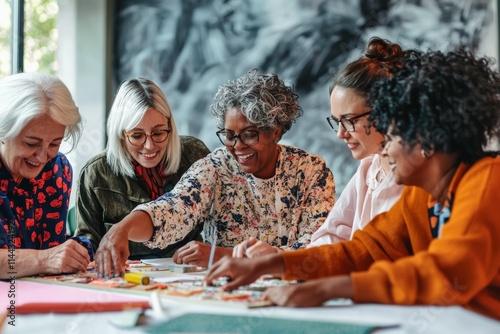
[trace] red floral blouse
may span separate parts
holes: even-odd
[[[66,157],[61,153],[46,164],[41,172],[37,177],[30,179],[23,179],[18,185],[0,161],[0,223],[4,226],[0,231],[0,248],[8,248],[10,239],[16,248],[45,249],[59,245],[66,240],[66,220],[71,190],[72,176],[72,168]]]

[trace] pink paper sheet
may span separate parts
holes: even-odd
[[[11,282],[0,282],[0,308],[3,309],[11,305],[11,300],[14,300],[16,306],[28,303],[66,303],[70,302],[87,303],[93,305],[98,305],[99,303],[126,302],[131,302],[141,300],[146,300],[147,296],[133,296],[121,294],[115,289],[106,289],[98,290],[66,286],[55,284],[47,284],[35,282],[15,280],[15,289],[11,289]]]

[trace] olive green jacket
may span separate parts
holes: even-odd
[[[88,161],[82,169],[79,178],[76,189],[76,218],[77,226],[75,234],[86,236],[92,243],[96,251],[102,238],[112,225],[118,223],[138,205],[152,200],[147,190],[147,186],[144,180],[127,176],[114,174],[106,158],[106,150]],[[195,161],[206,156],[210,151],[202,141],[190,136],[181,136],[182,156],[179,171],[175,174],[169,175],[163,187],[165,192],[171,191],[182,175]],[[171,257],[175,250],[192,240],[201,240],[200,235],[203,223],[200,227],[192,231],[182,240],[164,249],[151,249],[143,245],[143,243],[129,242],[130,258],[136,259],[150,257]]]

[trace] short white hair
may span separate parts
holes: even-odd
[[[33,73],[19,73],[8,76],[0,80],[0,140],[10,140],[18,136],[28,122],[43,115],[48,115],[55,121],[66,127],[64,138],[68,140],[71,145],[71,149],[75,148],[81,134],[81,117],[78,109],[66,85],[56,76],[41,72]]]
[[[163,91],[152,81],[144,78],[135,78],[123,82],[120,86],[110,111],[107,124],[108,143],[107,144],[107,161],[116,175],[120,174],[133,177],[135,175],[131,157],[125,146],[125,138],[124,133],[136,127],[149,109],[153,108],[165,116],[170,126],[170,132],[167,141],[167,148],[164,156],[160,162],[160,166],[164,166],[164,173],[167,175],[177,172],[181,161],[181,142],[171,110],[170,106]]]

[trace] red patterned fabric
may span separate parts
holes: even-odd
[[[145,168],[139,164],[135,161],[133,161],[134,168],[135,174],[139,179],[141,179],[146,183],[148,192],[152,200],[154,200],[165,193],[162,185],[165,184],[167,177],[164,173],[162,168],[158,166],[156,167],[158,174],[162,180],[159,184],[156,178],[155,178],[151,169],[149,168]],[[144,173],[145,174],[149,177],[145,177]]]
[[[66,240],[66,221],[71,190],[72,176],[72,168],[66,157],[60,152],[56,157],[47,163],[40,174],[36,177],[31,179],[23,179],[18,185],[0,161],[0,222],[4,228],[0,230],[0,247],[8,249],[9,236],[13,236],[12,242],[16,248],[45,249],[59,245]]]

